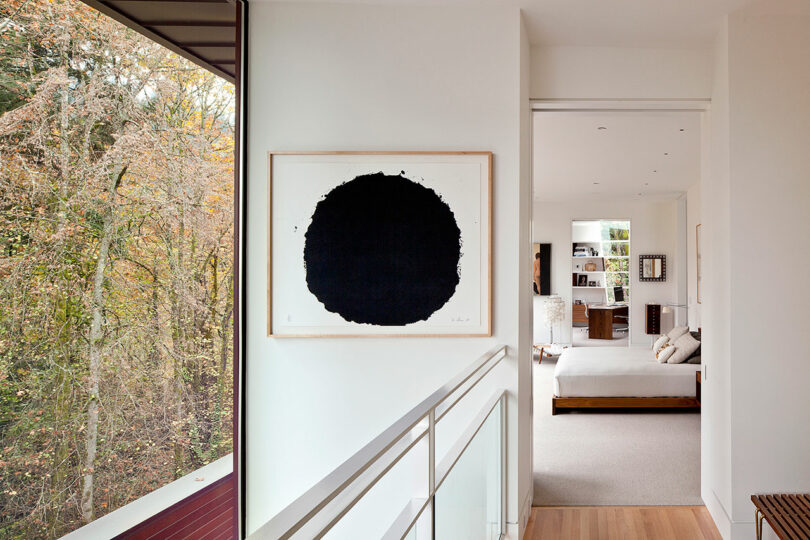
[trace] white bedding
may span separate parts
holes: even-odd
[[[695,372],[701,368],[698,364],[662,364],[658,363],[652,350],[644,348],[608,347],[580,347],[565,349],[557,362],[554,374],[554,385],[555,395],[559,397],[694,397],[696,393],[696,379]]]

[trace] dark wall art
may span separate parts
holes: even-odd
[[[546,296],[551,294],[551,243],[533,243],[532,276],[532,286],[534,294]]]
[[[446,335],[491,336],[491,153],[363,153],[337,152],[329,153],[269,153],[270,198],[268,282],[268,336],[363,336],[398,335],[405,336]]]
[[[426,320],[452,297],[459,282],[458,266],[460,258],[461,232],[448,205],[432,190],[403,176],[386,175],[381,172],[359,176],[333,189],[318,203],[305,236],[304,259],[308,289],[324,306],[326,310],[338,314],[346,321],[384,326],[400,326]]]

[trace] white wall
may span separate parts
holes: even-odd
[[[600,219],[631,221],[631,256],[630,260],[631,282],[631,345],[650,345],[650,336],[645,334],[644,313],[646,303],[674,303],[677,299],[677,272],[670,274],[677,266],[677,201],[661,202],[626,201],[593,201],[547,202],[535,201],[534,206],[533,242],[552,243],[552,293],[561,295],[566,303],[566,316],[564,322],[555,327],[555,341],[565,343],[572,342],[571,328],[572,220]],[[640,282],[638,278],[638,258],[639,254],[663,254],[667,256],[667,281],[662,283]],[[548,327],[543,323],[542,306],[545,297],[534,296],[535,311],[534,332],[535,343],[543,343],[549,339]]]
[[[810,266],[810,153],[810,100],[806,89],[810,86],[810,35],[806,30],[810,24],[807,2],[763,2],[729,16],[717,47],[717,74],[711,116],[713,175],[702,185],[704,235],[705,277],[709,281],[702,311],[704,334],[704,363],[708,359],[703,421],[704,475],[703,495],[725,538],[742,539],[753,538],[751,493],[805,491],[810,487],[810,361],[810,348],[804,338],[810,317],[806,309],[810,298],[810,282],[796,277],[795,269]],[[790,265],[784,262],[785,252],[793,253]]]
[[[528,49],[517,8],[470,8],[268,3],[250,3],[249,72],[247,255],[247,464],[247,532],[253,531],[429,394],[497,343],[509,346],[509,355],[496,378],[511,391],[508,406],[508,521],[517,523],[520,505],[531,491],[530,436],[522,432],[528,424],[530,372],[530,289],[517,285],[529,281],[528,269],[522,263],[530,249],[528,228],[530,204],[528,163],[527,129],[520,117],[527,113]],[[476,339],[271,339],[266,337],[267,183],[266,151],[271,150],[487,150],[494,151],[493,338]],[[524,382],[518,396],[518,369]],[[518,538],[517,526],[510,527],[511,537]]]
[[[712,83],[712,58],[710,50],[659,49],[569,46],[545,46],[532,48],[531,99],[707,99],[711,97]]]
[[[522,538],[529,516],[534,491],[533,480],[533,396],[532,337],[533,323],[532,292],[530,288],[520,288],[519,299],[519,348],[521,355],[519,363],[519,408],[518,445],[519,449],[518,480],[519,506],[517,538]],[[532,276],[529,266],[523,263],[523,253],[532,253],[532,179],[531,144],[532,122],[530,99],[530,88],[531,52],[526,24],[521,15],[520,68],[521,73],[520,90],[520,163],[519,228],[518,265],[520,277],[518,283],[526,283]]]
[[[688,247],[687,230],[688,224],[687,201],[687,194],[683,193],[677,201],[676,216],[676,236],[677,248],[672,277],[676,284],[676,304],[687,307],[673,309],[673,315],[663,317],[672,317],[672,325],[688,325],[688,267],[691,261],[695,254],[688,255]],[[667,272],[669,277],[669,267]]]
[[[687,216],[686,220],[687,262],[687,294],[688,316],[690,329],[695,330],[701,327],[700,310],[702,306],[697,301],[697,274],[696,251],[697,235],[696,226],[701,223],[701,211],[700,182],[688,189],[686,196],[686,208]]]

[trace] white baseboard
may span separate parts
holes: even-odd
[[[755,526],[753,520],[749,521],[733,521],[728,514],[725,508],[716,495],[712,490],[709,490],[702,496],[704,503],[712,518],[717,528],[724,540],[753,540],[755,537]],[[765,540],[777,538],[769,529],[768,525],[763,525],[763,539]],[[752,508],[752,518],[753,516],[753,506]]]
[[[731,521],[722,504],[712,490],[707,489],[702,498],[707,509],[717,528],[724,540],[731,540]]]
[[[529,490],[523,498],[523,501],[520,507],[519,518],[519,532],[520,536],[517,538],[523,538],[531,512],[533,497],[533,485],[531,485]]]
[[[520,540],[523,538],[531,512],[533,495],[533,486],[531,486],[528,492],[522,497],[522,502],[519,508],[518,523],[508,522],[506,528],[506,539],[511,540]]]

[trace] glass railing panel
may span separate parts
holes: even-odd
[[[360,538],[382,538],[403,508],[414,498],[426,498],[428,490],[428,438],[424,437],[412,448],[389,470],[380,479],[323,537],[329,540],[356,540]],[[302,530],[301,538],[311,537],[309,530]],[[425,536],[418,536],[419,540]]]
[[[486,418],[481,427],[445,478],[435,495],[435,540],[461,538],[472,540],[498,540],[502,530],[502,485],[501,408],[504,404],[501,399]]]

